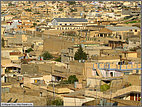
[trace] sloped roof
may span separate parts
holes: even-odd
[[[58,22],[88,22],[87,19],[81,18],[53,18]]]
[[[20,55],[22,53],[20,52],[10,52],[10,55]]]
[[[112,31],[111,30],[107,28],[104,28],[100,30],[99,33],[112,33]]]
[[[110,26],[106,27],[106,28],[112,31],[126,31],[130,30],[135,29],[139,30],[141,28],[135,27],[113,27]]]

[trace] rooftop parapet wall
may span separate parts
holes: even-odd
[[[121,70],[141,70],[141,64],[130,64],[124,65],[120,65],[113,63],[95,63],[97,64],[93,64],[93,68],[96,69],[108,69]]]
[[[123,95],[127,93],[136,92],[140,93],[141,91],[141,86],[129,86],[129,87],[121,89],[113,93],[109,94],[104,94],[103,92],[97,91],[98,92],[94,91],[91,91],[85,90],[85,95],[88,96],[96,97],[96,95],[99,99],[99,97],[102,98],[112,98],[117,97],[121,95]]]

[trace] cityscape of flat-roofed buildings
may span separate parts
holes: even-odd
[[[33,103],[34,106],[109,106],[141,106],[141,30],[140,26],[141,20],[141,12],[140,10],[141,2],[139,1],[68,1],[2,1],[1,4],[1,83],[1,103]]]

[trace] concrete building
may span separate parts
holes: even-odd
[[[87,19],[79,18],[54,18],[52,22],[51,21],[52,25],[53,27],[54,25],[55,29],[60,30],[72,30],[79,29],[77,30],[81,29],[85,29],[88,22]]]
[[[86,19],[80,18],[55,18],[54,20],[53,18],[52,24],[53,26],[62,25],[74,25],[79,24],[83,25],[87,24],[88,21]]]
[[[124,40],[128,37],[134,35],[138,35],[138,32],[140,32],[140,28],[136,27],[127,27],[129,26],[125,27],[114,27],[108,26],[104,28],[105,29],[100,30],[100,32],[98,36],[99,37],[108,37],[117,38],[121,40]]]

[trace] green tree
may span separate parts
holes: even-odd
[[[75,54],[74,59],[77,60],[87,60],[87,55],[83,50],[80,44],[79,48]]]
[[[30,49],[27,49],[27,53],[29,53],[34,50],[32,48],[28,48]]]
[[[8,3],[8,6],[14,6],[16,4]]]
[[[102,91],[102,92],[107,90],[110,89],[110,84],[108,85],[109,84],[105,84],[100,86],[100,91]]]
[[[63,8],[59,8],[59,11],[63,11]]]
[[[38,23],[33,23],[33,26],[36,26],[37,24]]]
[[[74,1],[66,1],[70,4],[68,5],[73,5],[77,3]]]
[[[2,47],[4,47],[4,39],[2,37]]]
[[[40,56],[43,56],[43,59],[46,60],[52,59],[54,57],[47,51]]]
[[[77,75],[72,75],[68,77],[68,82],[69,84],[73,84],[73,83],[78,81],[77,77],[75,76]]]
[[[56,99],[52,101],[52,105],[60,106],[63,105],[63,100],[61,99]]]
[[[25,11],[29,12],[33,11],[30,9],[25,9]]]

